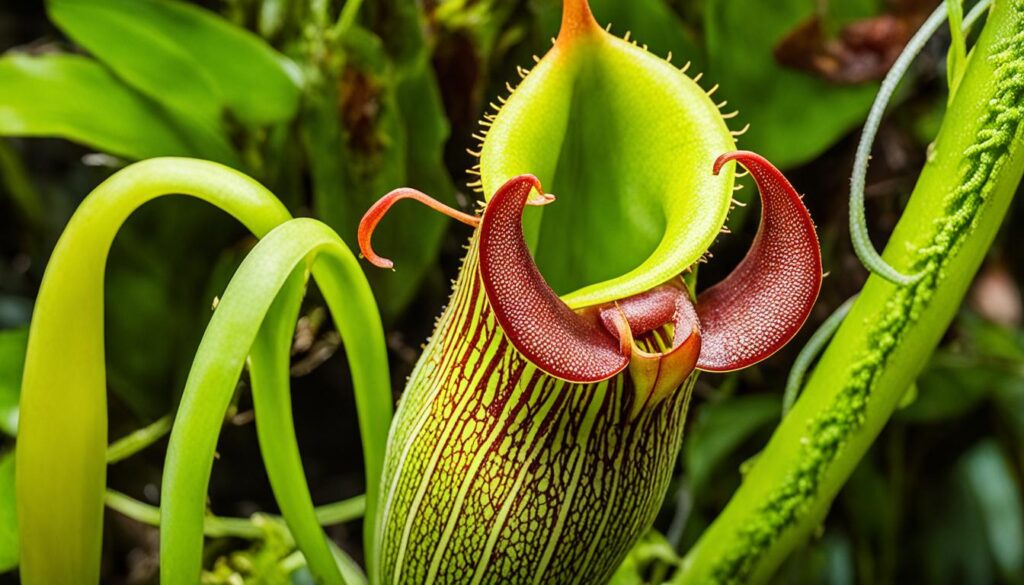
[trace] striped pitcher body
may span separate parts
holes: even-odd
[[[813,223],[796,190],[770,162],[753,152],[738,151],[720,109],[696,81],[633,43],[613,37],[595,21],[586,0],[564,0],[562,27],[555,44],[493,116],[485,116],[475,183],[485,199],[481,215],[469,215],[410,187],[394,189],[375,202],[362,218],[357,236],[363,256],[376,267],[391,268],[395,264],[375,252],[370,241],[375,227],[395,202],[410,198],[476,229],[449,303],[407,385],[389,436],[374,530],[372,579],[375,585],[424,584],[601,584],[610,578],[638,538],[652,524],[666,492],[682,440],[685,417],[697,371],[726,372],[745,368],[772,355],[797,333],[813,307],[822,279],[820,251]],[[749,252],[726,278],[697,295],[682,275],[702,259],[723,226],[731,205],[735,164],[750,172],[761,196],[761,222]],[[530,236],[562,288],[580,287],[561,298],[545,280],[523,230],[525,208],[553,205]],[[541,176],[571,203],[559,209],[555,195],[544,192]],[[579,227],[578,241],[544,236]]]
[[[663,499],[679,451],[690,393],[696,376],[691,375],[678,390],[656,404],[647,404],[631,417],[635,395],[627,372],[595,384],[574,384],[546,375],[514,349],[495,318],[478,275],[478,235],[474,235],[450,302],[407,385],[389,441],[379,518],[379,562],[374,581],[381,584],[475,583],[605,583],[643,531],[651,525]]]

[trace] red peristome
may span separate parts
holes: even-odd
[[[404,199],[413,199],[441,213],[475,228],[479,225],[480,218],[458,211],[417,190],[409,188],[399,188],[388,193],[382,197],[367,210],[360,222],[357,234],[358,244],[362,255],[372,264],[381,268],[393,268],[393,262],[376,254],[371,245],[372,234],[377,225],[391,207],[398,201]]]
[[[793,337],[806,320],[820,291],[822,272],[819,243],[812,220],[799,195],[780,171],[760,155],[747,151],[737,151],[722,155],[714,163],[714,174],[718,173],[726,162],[735,161],[743,165],[751,174],[758,186],[762,203],[762,216],[758,232],[746,256],[727,278],[698,295],[697,306],[702,339],[701,353],[696,368],[708,371],[729,371],[747,367],[772,355]]]
[[[619,341],[610,336],[597,321],[573,312],[546,283],[536,266],[525,243],[522,228],[522,213],[526,204],[544,205],[554,199],[547,195],[540,200],[530,200],[530,194],[534,190],[543,195],[540,183],[533,175],[521,175],[511,179],[495,192],[484,212],[480,226],[479,245],[480,276],[496,318],[512,344],[529,361],[548,374],[572,382],[584,383],[605,380],[623,370],[629,362],[629,356],[621,354]]]

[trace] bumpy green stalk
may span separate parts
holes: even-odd
[[[127,217],[143,203],[165,194],[184,193],[206,200],[238,218],[254,233],[260,236],[291,217],[286,209],[270,192],[246,176],[217,164],[184,159],[154,159],[132,165],[105,181],[82,203],[53,251],[37,298],[29,340],[21,396],[17,467],[17,497],[21,544],[21,579],[28,584],[67,583],[96,583],[99,579],[107,437],[106,391],[103,325],[103,284],[106,259],[113,238]]]
[[[890,416],[906,389],[910,386],[950,322],[997,231],[1024,172],[1024,140],[1021,135],[1021,120],[1024,115],[1024,1],[997,0],[968,64],[935,145],[934,154],[923,171],[905,213],[886,248],[885,260],[902,272],[923,274],[919,281],[903,287],[872,276],[818,366],[803,394],[771,439],[728,506],[686,558],[676,583],[756,583],[765,581],[794,547],[806,540],[823,519],[833,498]]]

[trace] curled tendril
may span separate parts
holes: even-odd
[[[873,246],[868,233],[865,210],[865,181],[871,149],[886,108],[899,83],[928,40],[939,30],[948,17],[947,0],[934,11],[909,41],[884,79],[868,115],[857,150],[850,182],[850,216],[849,221],[851,238],[856,255],[868,270],[895,284],[909,286],[921,278],[920,274],[904,275],[886,262]],[[968,30],[991,4],[991,0],[981,0],[963,20],[963,29]]]
[[[388,193],[371,206],[360,221],[357,234],[358,243],[363,256],[372,264],[378,267],[388,269],[393,268],[393,263],[390,259],[379,256],[373,249],[371,243],[372,235],[377,225],[391,207],[397,202],[404,199],[411,199],[419,202],[434,210],[474,228],[478,226],[480,218],[457,210],[417,190],[409,188],[398,188]]]

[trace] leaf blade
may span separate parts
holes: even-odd
[[[0,96],[0,134],[11,136],[58,137],[78,142],[105,152],[133,159],[140,159],[166,155],[211,154],[222,148],[218,144],[196,149],[168,119],[164,111],[147,99],[126,87],[106,69],[87,58],[70,55],[50,55],[38,57],[16,54],[10,54],[0,59],[0,84],[5,90]]]
[[[70,37],[97,56],[121,76],[148,95],[180,107],[198,107],[194,99],[198,96],[219,98],[214,103],[232,110],[244,121],[255,126],[289,119],[298,108],[299,84],[294,65],[255,35],[199,7],[169,0],[53,0],[47,4],[51,17]],[[173,68],[174,76],[151,65],[152,58]],[[209,108],[203,112],[207,116],[214,113]]]

